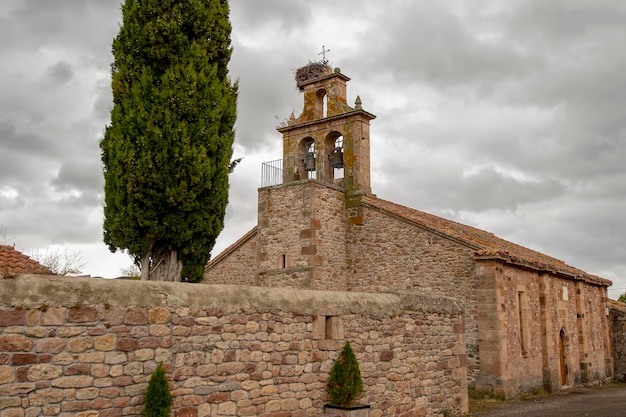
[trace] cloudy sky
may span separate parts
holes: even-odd
[[[303,104],[292,77],[295,69],[319,58],[324,44],[330,64],[352,78],[347,88],[350,104],[359,94],[366,110],[377,115],[371,127],[373,191],[380,197],[484,229],[507,239],[557,257],[574,266],[614,281],[613,299],[626,290],[626,3],[612,0],[526,0],[522,1],[352,0],[231,0],[233,55],[229,70],[240,85],[235,155],[244,159],[232,177],[226,226],[214,250],[215,255],[256,224],[256,204],[261,162],[281,158],[281,137],[274,127]],[[6,228],[5,241],[26,253],[58,247],[82,252],[86,263],[83,273],[113,278],[131,262],[126,254],[111,254],[102,242],[103,181],[98,143],[109,120],[111,44],[121,21],[120,0],[2,0],[0,8],[0,227]]]

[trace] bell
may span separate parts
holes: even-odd
[[[343,158],[343,153],[342,148],[336,147],[332,152],[330,156],[330,165],[332,168],[339,169],[344,167]]]
[[[307,171],[314,171],[316,170],[315,157],[315,153],[313,152],[310,152],[306,153],[303,159],[304,169]]]

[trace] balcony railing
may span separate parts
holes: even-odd
[[[261,187],[266,187],[285,184],[289,182],[306,179],[315,179],[335,185],[341,185],[341,181],[344,176],[344,168],[332,168],[327,158],[315,157],[314,162],[310,161],[305,165],[305,155],[296,155],[288,158],[266,162],[262,164],[262,170]]]

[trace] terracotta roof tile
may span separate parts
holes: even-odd
[[[374,197],[364,196],[363,200],[364,204],[404,219],[433,232],[450,238],[475,250],[475,257],[480,258],[499,258],[520,265],[532,268],[566,275],[605,286],[612,285],[611,281],[592,275],[573,267],[558,259],[508,241],[498,237],[491,233],[430,214]]]
[[[48,268],[44,266],[20,252],[15,250],[13,246],[4,245],[0,245],[0,274],[53,274]]]

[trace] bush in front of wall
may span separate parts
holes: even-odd
[[[331,371],[328,386],[329,402],[333,405],[347,408],[353,406],[355,400],[363,391],[363,383],[357,359],[348,341],[347,340],[338,359],[335,363]]]
[[[166,375],[161,363],[160,363],[152,374],[145,397],[143,416],[147,417],[169,417],[173,401]]]

